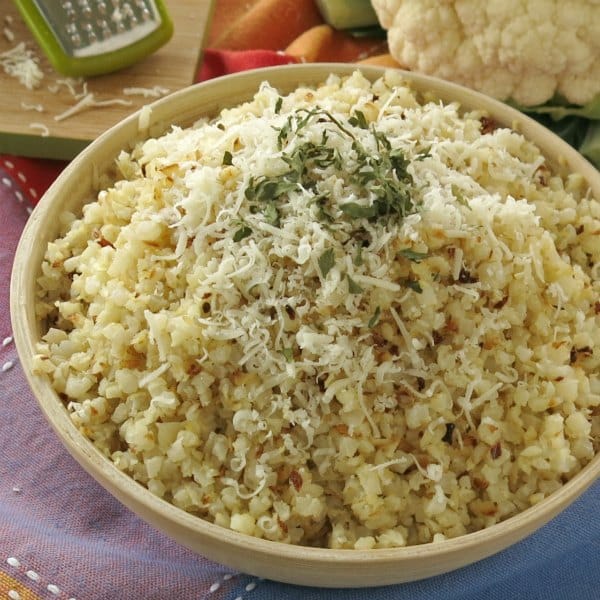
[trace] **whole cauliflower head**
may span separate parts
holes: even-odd
[[[511,99],[525,106],[543,104],[559,93],[570,103],[584,105],[600,93],[600,0],[491,0],[484,2],[477,0],[371,0],[382,27],[388,30],[389,51],[397,61],[409,69],[457,82],[502,100]]]

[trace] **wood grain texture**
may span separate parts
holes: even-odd
[[[213,6],[213,0],[171,0],[166,3],[174,23],[174,33],[172,39],[155,53],[135,65],[115,73],[87,79],[87,90],[99,101],[118,99],[127,100],[130,104],[92,108],[61,121],[54,120],[77,102],[66,86],[58,83],[66,78],[54,70],[35,42],[11,0],[0,0],[0,15],[2,29],[8,29],[10,33],[0,32],[0,54],[22,42],[39,57],[39,64],[45,76],[37,89],[29,90],[16,79],[0,69],[0,152],[35,157],[70,159],[104,131],[150,101],[140,95],[123,95],[123,89],[130,87],[152,88],[156,85],[174,92],[194,83]],[[49,136],[42,135],[42,129],[30,127],[31,122],[40,123],[48,129]],[[43,112],[24,109],[24,105],[41,105]],[[78,92],[83,92],[83,85],[81,81],[74,86]]]
[[[257,70],[220,78],[181,91],[153,104],[149,129],[140,132],[137,115],[132,115],[88,147],[69,164],[39,203],[28,221],[17,250],[11,281],[11,315],[15,341],[23,370],[44,414],[69,452],[102,485],[118,499],[141,517],[196,553],[252,575],[291,583],[324,587],[364,587],[413,581],[450,571],[480,560],[517,542],[543,525],[574,501],[600,474],[600,453],[566,484],[530,509],[487,529],[434,544],[375,550],[336,550],[301,547],[250,537],[202,520],[167,503],[117,469],[76,427],[47,379],[33,372],[33,359],[40,333],[34,309],[35,283],[48,241],[56,238],[60,213],[65,210],[77,211],[93,197],[93,187],[98,175],[106,172],[121,149],[128,148],[137,140],[161,134],[172,122],[185,126],[201,116],[214,115],[220,108],[237,104],[250,98],[264,79],[285,93],[300,85],[321,82],[331,70],[348,75],[356,66],[322,64],[291,66]],[[459,100],[465,109],[484,108],[499,123],[513,127],[538,144],[552,163],[586,178],[595,197],[600,197],[600,174],[571,147],[522,113],[473,91],[422,75],[404,73],[415,89],[428,90],[445,101]],[[373,79],[384,72],[379,67],[361,67],[365,75]]]

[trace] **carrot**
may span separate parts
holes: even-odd
[[[325,24],[320,24],[309,29],[297,37],[285,50],[286,54],[307,62],[354,62],[363,60],[372,55],[387,51],[387,45],[385,41],[379,39],[361,38],[356,38],[345,32],[336,30]]]
[[[322,18],[314,0],[257,0],[243,15],[238,17],[219,37],[211,43],[211,47],[217,49],[239,50],[254,49],[282,50],[304,31],[323,22]]]
[[[389,53],[385,53],[372,56],[360,61],[359,60],[360,64],[369,65],[379,66],[391,68],[397,68],[406,69],[408,68],[397,62]]]
[[[287,46],[285,53],[307,62],[317,62],[318,58],[325,48],[327,48],[332,44],[333,30],[329,25],[321,24],[309,29],[302,33]]]
[[[212,5],[212,15],[206,41],[207,47],[212,48],[214,43],[230,29],[232,25],[246,14],[259,0],[213,0]]]

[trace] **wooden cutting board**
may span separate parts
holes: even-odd
[[[134,65],[116,73],[87,79],[70,80],[54,70],[37,45],[11,0],[0,0],[0,54],[10,50],[22,42],[39,58],[39,64],[44,76],[38,88],[30,90],[0,67],[0,153],[43,158],[70,159],[108,128],[155,98],[147,93],[143,96],[139,88],[151,90],[160,95],[180,89],[193,83],[200,62],[203,45],[212,11],[213,0],[170,0],[166,4],[174,23],[174,35],[168,43],[152,55]],[[104,102],[106,106],[93,106],[66,118],[63,113],[73,108],[85,94],[92,94],[95,101]]]

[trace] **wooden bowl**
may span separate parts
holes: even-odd
[[[77,430],[66,409],[47,379],[32,373],[33,356],[40,337],[40,326],[34,312],[34,291],[47,243],[57,237],[60,214],[65,210],[77,211],[85,201],[90,201],[97,176],[108,170],[119,151],[146,137],[160,135],[173,123],[186,126],[202,115],[214,115],[222,108],[251,99],[261,81],[266,80],[285,93],[302,84],[314,84],[324,80],[329,73],[350,74],[357,65],[321,64],[267,68],[221,78],[182,90],[153,103],[149,127],[144,133],[139,131],[140,113],[135,113],[102,135],[73,160],[43,197],[29,219],[17,250],[11,284],[11,312],[15,341],[23,368],[32,390],[48,420],[70,453],[101,485],[142,518],[192,550],[213,560],[253,575],[291,583],[327,587],[359,587],[398,583],[424,578],[453,570],[489,556],[522,539],[547,522],[576,499],[600,475],[600,455],[557,491],[533,507],[492,527],[442,542],[392,549],[362,550],[337,550],[301,547],[250,537],[210,523],[183,511],[161,499],[120,471]],[[406,72],[405,76],[417,90],[430,90],[445,101],[458,101],[467,109],[484,108],[498,123],[518,129],[529,139],[537,144],[551,161],[571,172],[579,172],[587,179],[595,196],[600,199],[600,173],[563,141],[516,110],[473,91],[429,77]],[[383,69],[376,67],[360,67],[368,78],[375,79],[383,74]]]

